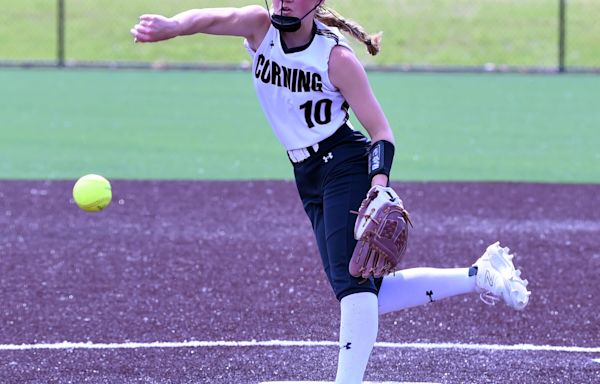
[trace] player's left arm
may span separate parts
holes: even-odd
[[[382,140],[395,144],[394,136],[387,119],[379,103],[374,94],[367,77],[366,71],[353,52],[342,46],[336,46],[331,51],[329,63],[329,76],[332,84],[338,88],[346,100],[361,124],[367,131],[373,143]],[[387,185],[388,180],[386,175],[378,174],[372,179],[372,184]]]

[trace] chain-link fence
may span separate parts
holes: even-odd
[[[384,49],[381,55],[370,58],[359,45],[355,49],[368,67],[414,70],[488,70],[600,71],[600,4],[600,0],[360,0],[353,1],[328,0],[327,4],[345,16],[360,22],[368,31],[384,30]],[[157,0],[0,0],[3,11],[0,15],[0,65],[21,66],[45,65],[52,66],[183,67],[202,67],[213,66],[247,67],[248,58],[240,39],[199,35],[175,39],[167,43],[134,45],[128,32],[142,13],[159,13],[169,16],[190,8],[265,4],[260,1],[183,0],[168,2]]]

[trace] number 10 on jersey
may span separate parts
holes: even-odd
[[[323,125],[329,123],[331,119],[332,100],[328,99],[322,99],[313,103],[313,100],[308,100],[305,104],[300,105],[299,109],[304,110],[305,119],[307,124],[309,128],[313,128],[315,124]]]

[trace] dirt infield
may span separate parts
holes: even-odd
[[[336,340],[339,315],[336,302],[323,274],[309,223],[302,210],[293,182],[273,181],[245,182],[113,181],[114,200],[107,210],[98,214],[80,212],[70,199],[71,181],[0,181],[0,383],[255,383],[272,380],[333,380],[336,348],[259,347],[143,349],[34,349],[14,350],[13,346],[68,342],[116,343],[165,341]],[[470,265],[492,241],[500,240],[516,252],[515,264],[522,268],[533,293],[530,307],[519,313],[502,306],[488,307],[472,294],[381,317],[378,341],[408,343],[473,343],[506,345],[523,344],[600,348],[600,288],[597,277],[600,266],[600,185],[567,185],[503,183],[404,183],[393,185],[411,212],[415,226],[404,267],[423,266],[446,267]],[[592,382],[600,379],[599,355],[540,352],[397,350],[376,348],[365,379],[376,380],[455,382]]]

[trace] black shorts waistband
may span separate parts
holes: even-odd
[[[299,163],[304,161],[311,157],[312,157],[326,151],[343,138],[354,133],[356,131],[346,123],[345,123],[331,135],[318,143],[309,147],[287,151],[289,159],[293,163]]]

